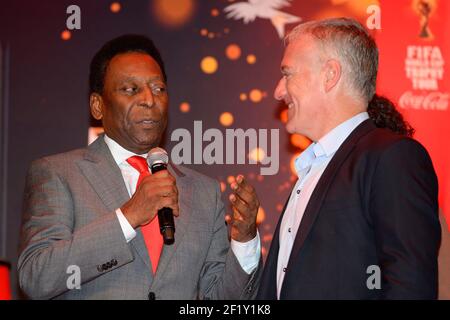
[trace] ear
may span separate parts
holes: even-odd
[[[340,79],[342,74],[342,70],[341,65],[338,60],[333,59],[329,59],[325,64],[324,73],[325,71],[324,84],[324,88],[325,92],[328,92],[332,90],[338,83]]]
[[[97,93],[92,93],[90,96],[90,107],[91,113],[94,119],[99,120],[101,120],[103,117],[103,107],[102,109],[103,104],[102,97]]]

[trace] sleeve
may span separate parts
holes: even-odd
[[[37,299],[46,299],[53,298],[69,290],[68,281],[74,266],[80,271],[80,279],[81,285],[134,260],[131,250],[123,235],[117,216],[114,211],[109,214],[103,215],[86,225],[74,231],[75,223],[73,204],[69,188],[50,162],[45,158],[32,163],[27,176],[24,197],[24,207],[20,251],[18,263],[19,281],[21,287],[30,298]]]
[[[216,182],[215,189],[216,205],[214,209],[214,231],[213,239],[200,275],[199,286],[199,299],[251,299],[256,297],[257,289],[262,270],[262,259],[261,257],[258,264],[251,274],[248,274],[244,271],[230,246],[227,226],[225,222],[225,212],[224,205],[221,199],[220,187]]]
[[[122,210],[119,208],[115,211],[119,221],[122,231],[127,242],[128,243],[135,238],[137,234],[133,227],[130,224],[127,219],[123,214]]]
[[[370,200],[370,214],[375,232],[375,238],[382,277],[381,286],[383,299],[435,299],[437,295],[437,259],[441,233],[438,217],[438,189],[437,178],[430,158],[426,150],[417,142],[411,139],[402,139],[384,151],[380,156],[371,185]]]
[[[251,274],[257,267],[260,259],[261,254],[261,249],[259,232],[257,230],[257,235],[251,240],[247,242],[243,243],[232,239],[231,242],[231,248],[238,261],[240,265],[247,274]]]

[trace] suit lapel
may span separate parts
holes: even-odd
[[[148,252],[142,232],[140,227],[135,230],[136,232],[136,236],[130,243],[134,248],[140,257],[147,267],[149,272],[148,271],[148,275],[152,280],[153,276],[152,271],[152,267],[150,262],[150,258]]]
[[[279,219],[273,236],[270,248],[266,261],[261,280],[260,288],[258,292],[257,299],[270,300],[277,300],[277,270],[278,260],[279,246],[280,244],[279,239],[279,235],[281,223],[287,206],[289,202],[290,194],[285,204]]]
[[[176,183],[179,193],[179,200],[180,216],[175,218],[175,241],[173,245],[164,245],[158,265],[154,283],[153,282],[152,287],[157,285],[164,277],[165,272],[169,269],[170,261],[178,247],[181,243],[187,227],[193,207],[193,190],[191,181],[176,167],[171,163],[168,168],[169,172],[176,178]]]
[[[371,119],[368,119],[360,124],[349,136],[343,143],[337,151],[323,173],[316,186],[307,205],[297,233],[293,248],[288,262],[287,273],[292,270],[295,261],[320,211],[322,205],[326,197],[329,188],[337,174],[341,166],[354,148],[357,142],[366,134],[376,128]],[[288,274],[286,274],[282,292],[284,288]]]
[[[121,206],[130,199],[120,170],[113,158],[102,136],[98,136],[100,137],[88,147],[84,159],[79,162],[78,165],[80,169],[108,210],[113,211]]]
[[[108,210],[113,211],[120,207],[130,199],[127,189],[123,180],[122,174],[103,138],[100,134],[99,138],[88,147],[84,159],[78,163],[80,169]],[[151,279],[151,266],[148,253],[141,230],[139,227],[136,231],[137,235],[130,243],[148,268],[149,281]]]

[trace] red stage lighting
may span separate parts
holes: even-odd
[[[10,263],[6,262],[7,261],[0,260],[0,300],[11,300],[10,277]]]

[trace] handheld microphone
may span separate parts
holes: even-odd
[[[173,209],[165,207],[158,211],[158,219],[161,233],[163,237],[164,244],[169,245],[174,244],[175,223],[174,225]],[[147,162],[152,173],[153,174],[162,170],[167,170],[167,166],[169,158],[167,153],[164,149],[160,148],[153,148],[148,152]]]

